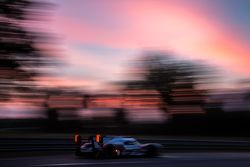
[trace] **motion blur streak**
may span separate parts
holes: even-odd
[[[85,165],[83,166],[88,165],[105,165],[120,164],[142,164],[147,162],[141,161],[128,162],[126,161],[122,161],[120,162],[103,162],[97,163],[99,162],[87,163],[70,163],[54,164],[50,164],[36,165],[33,166],[74,166]]]
[[[4,136],[10,132],[16,133],[20,132],[49,134],[60,133],[80,133],[132,135],[184,135],[249,136],[250,122],[250,103],[249,54],[249,10],[244,6],[250,6],[249,1],[240,0],[236,2],[228,0],[211,1],[161,0],[157,1],[153,0],[108,0],[64,1],[0,0],[0,132]]]

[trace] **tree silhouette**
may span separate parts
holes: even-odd
[[[128,89],[145,89],[154,90],[158,91],[161,98],[163,102],[163,110],[168,113],[167,106],[176,105],[202,105],[204,93],[196,89],[196,85],[198,84],[200,79],[205,76],[203,72],[206,71],[202,67],[197,65],[197,64],[186,61],[177,60],[172,57],[165,54],[151,53],[146,56],[139,62],[140,73],[136,75],[140,75],[142,79],[130,82],[126,85]]]
[[[13,94],[17,92],[32,92],[31,90],[34,88],[32,83],[33,77],[40,74],[37,69],[42,66],[47,65],[52,62],[53,58],[46,55],[38,48],[39,44],[43,44],[46,40],[45,34],[35,32],[34,23],[36,24],[39,20],[44,14],[44,8],[48,7],[48,4],[42,3],[38,1],[22,0],[0,0],[0,101],[6,100],[10,99]]]

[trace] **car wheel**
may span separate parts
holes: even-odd
[[[81,156],[80,148],[79,150],[78,147],[75,151],[75,156]]]
[[[147,149],[147,154],[145,154],[149,157],[153,157],[158,156],[158,152],[159,153],[157,149],[158,148],[152,147],[154,146],[149,146]]]
[[[114,156],[116,157],[120,157],[121,155],[121,150],[116,148],[114,150]]]
[[[99,151],[97,151],[93,153],[93,158],[97,159],[101,157],[101,152]]]
[[[117,158],[121,156],[122,152],[122,150],[118,148],[114,147],[116,146],[110,145],[109,145],[106,150],[106,152],[107,156],[113,158]]]

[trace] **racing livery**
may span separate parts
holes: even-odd
[[[80,134],[75,136],[76,150],[76,155],[80,156],[82,155],[96,157],[110,157],[114,158],[128,156],[147,156],[151,157],[159,155],[160,151],[162,147],[160,144],[156,143],[152,143],[142,144],[138,142],[135,138],[118,136],[110,137],[98,135],[94,136],[90,136],[88,140],[85,143],[83,139],[82,141]]]

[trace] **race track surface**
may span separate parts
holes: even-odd
[[[77,167],[108,167],[112,166],[127,167],[127,166],[132,167],[220,167],[224,166],[229,167],[250,167],[250,153],[203,153],[195,153],[170,153],[164,154],[159,157],[155,158],[131,158],[109,159],[96,159],[78,158],[73,155],[68,153],[60,155],[43,155],[16,157],[8,157],[0,158],[0,166],[3,167],[17,166],[28,167],[66,167],[70,166]]]

